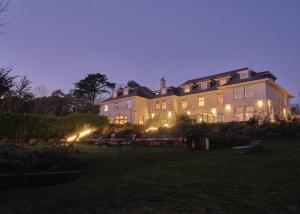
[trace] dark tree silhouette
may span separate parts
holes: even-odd
[[[5,94],[5,93],[9,92],[14,85],[14,79],[17,77],[10,75],[11,69],[0,68],[0,100],[2,99]]]
[[[115,87],[115,83],[110,83],[107,78],[104,74],[97,73],[95,74],[88,74],[88,76],[78,82],[74,84],[75,88],[74,92],[77,94],[80,94],[80,96],[85,96],[83,97],[87,98],[88,104],[93,105],[95,104],[95,100],[97,96],[102,94],[109,93],[109,89],[111,89]]]

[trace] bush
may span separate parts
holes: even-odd
[[[71,156],[70,151],[64,148],[55,148],[47,149],[43,151],[32,151],[24,149],[19,149],[15,147],[10,145],[11,146],[0,146],[0,173],[10,173],[33,172],[58,171],[75,170],[79,169],[84,166],[83,162],[76,158]]]
[[[101,116],[92,114],[81,114],[77,113],[70,115],[66,117],[49,117],[33,114],[2,113],[0,113],[0,139],[4,139],[4,138],[17,140],[22,139],[26,141],[30,138],[34,138],[44,140],[51,138],[61,138],[67,134],[76,131],[85,126],[89,126],[94,127],[101,130],[108,125],[108,121],[106,117]]]

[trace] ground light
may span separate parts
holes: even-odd
[[[85,130],[81,132],[77,135],[74,135],[68,138],[67,137],[67,142],[71,142],[76,140],[77,141],[81,138],[85,136],[90,134],[92,131],[91,129],[86,129],[88,130]]]

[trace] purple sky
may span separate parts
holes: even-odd
[[[83,78],[86,74],[99,72],[107,75],[112,82],[126,83],[130,78],[153,89],[158,89],[160,77],[165,75],[168,85],[178,85],[186,80],[206,75],[213,74],[247,66],[257,71],[270,70],[279,78],[278,82],[296,96],[300,89],[300,1],[265,0],[221,0],[217,1],[211,0],[179,0],[106,0],[12,0],[7,16],[11,20],[5,34],[0,36],[0,66],[12,66],[16,75],[28,75],[34,86],[44,86],[50,90],[60,88],[67,92],[71,87],[73,83]]]

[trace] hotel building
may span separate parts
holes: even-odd
[[[245,121],[255,116],[272,121],[285,120],[290,114],[290,101],[292,95],[276,83],[276,78],[270,71],[256,72],[248,68],[243,68],[235,70],[199,78],[186,81],[178,87],[166,87],[166,81],[163,77],[160,81],[160,90],[153,91],[143,86],[136,85],[129,87],[128,86],[114,90],[111,97],[102,102],[100,108],[100,114],[109,117],[110,123],[121,124],[129,123],[138,124],[144,124],[148,119],[157,115],[162,115],[171,116],[180,113],[185,113],[194,117],[200,122],[218,122]]]

